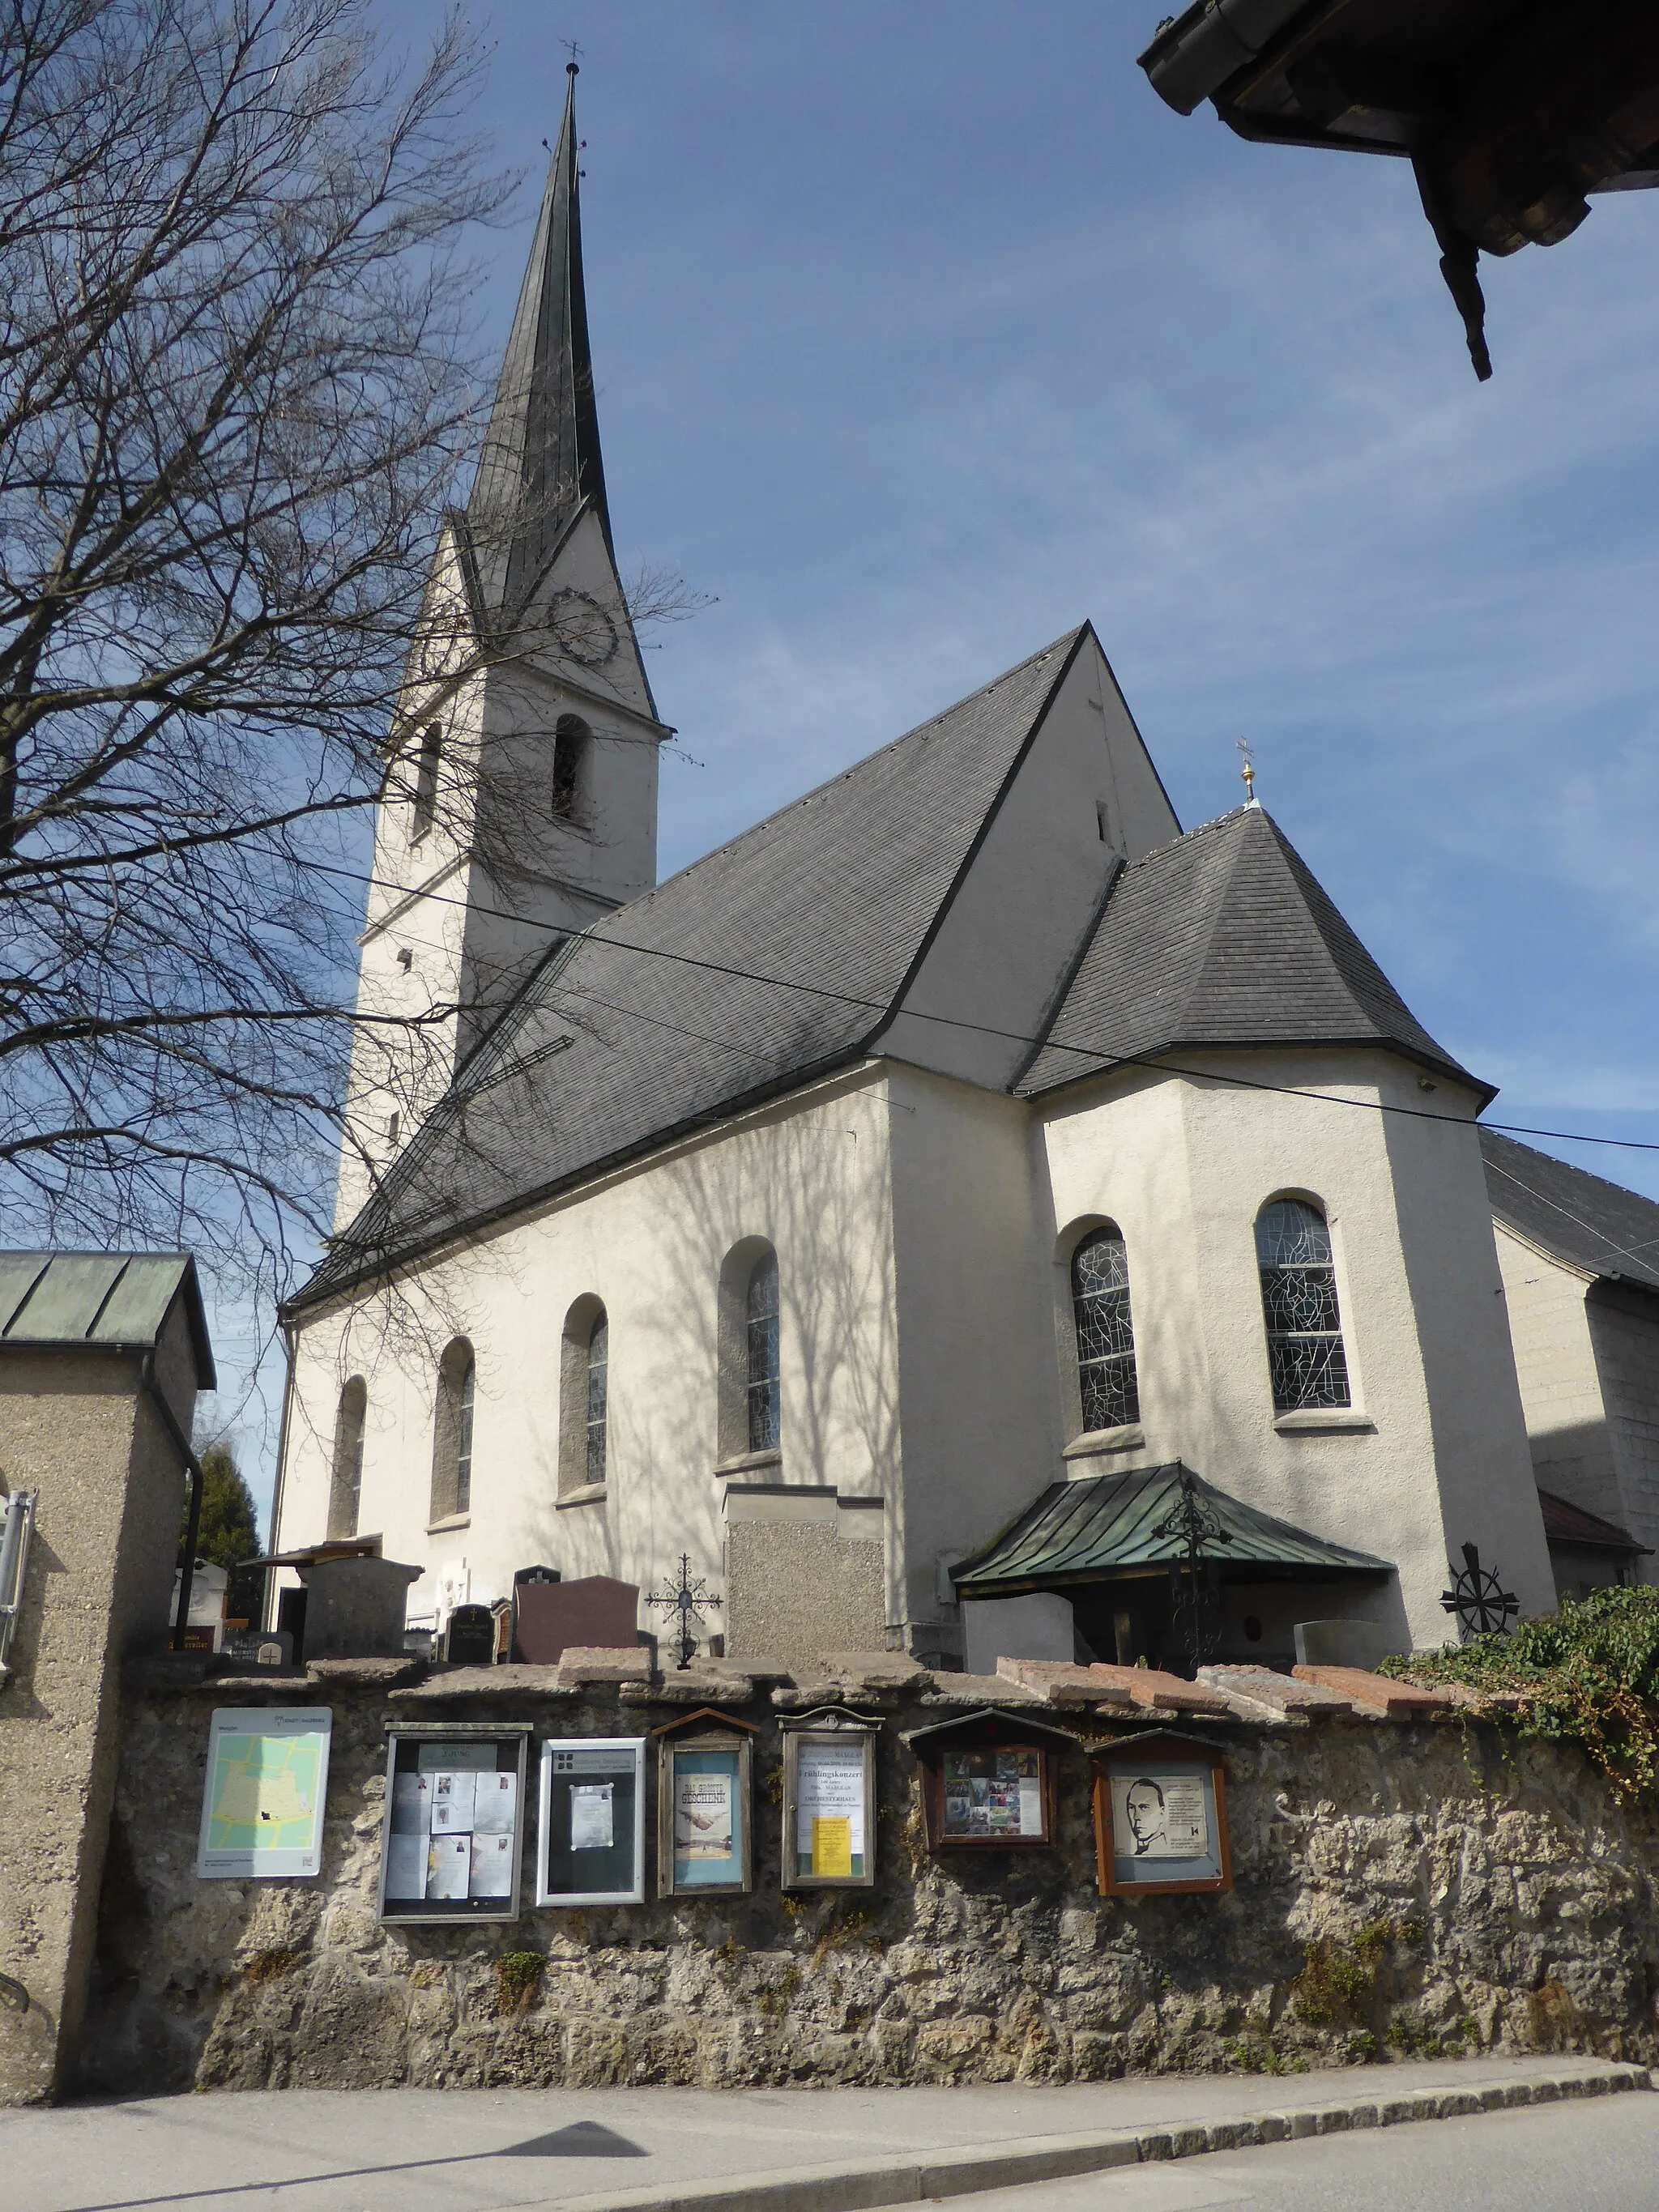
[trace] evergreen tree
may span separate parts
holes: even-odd
[[[203,1496],[195,1556],[232,1571],[226,1608],[229,1618],[256,1618],[263,1580],[263,1571],[239,1574],[233,1571],[260,1551],[257,1515],[252,1496],[228,1446],[217,1443],[202,1451]],[[188,1498],[185,1522],[181,1532],[181,1547],[188,1526]]]

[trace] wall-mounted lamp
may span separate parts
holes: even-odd
[[[36,1493],[24,1490],[12,1492],[4,1503],[3,1520],[0,1522],[0,1688],[10,1679],[9,1653],[21,1608],[26,1574],[30,1533]]]

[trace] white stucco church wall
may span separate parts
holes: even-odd
[[[1472,1542],[1530,1612],[1553,1596],[1474,1119],[1490,1094],[1425,1033],[1255,800],[1184,836],[1099,643],[1087,623],[655,890],[658,721],[612,558],[580,283],[574,112],[568,106],[473,500],[447,532],[433,584],[441,650],[416,652],[377,842],[359,1002],[368,1013],[439,1013],[409,1066],[356,1070],[333,1249],[285,1316],[293,1356],[273,1548],[356,1530],[421,1567],[410,1619],[439,1626],[455,1603],[504,1598],[526,1565],[661,1586],[681,1557],[716,1590],[733,1573],[732,1634],[775,1637],[794,1664],[828,1638],[844,1585],[843,1638],[960,1659],[964,1626],[951,1571],[1069,1499],[1138,1494],[1176,1466],[1285,1528],[1227,1577],[1213,1631],[1230,1651],[1286,1654],[1297,1619],[1362,1615],[1401,1645],[1441,1639],[1448,1559]],[[1264,1205],[1298,1199],[1329,1248],[1348,1388],[1275,1406],[1255,1228]],[[975,1592],[992,1643],[996,1598],[1123,1656],[1125,1636],[1170,1656],[1166,1551],[1134,1557],[1099,1550]],[[1137,1419],[1085,1436],[1070,1267],[1079,1238],[1109,1222],[1121,1235],[1139,1394]],[[775,1371],[756,1443],[753,1291],[776,1263]],[[435,728],[443,805],[420,795],[420,746]]]

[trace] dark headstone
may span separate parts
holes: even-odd
[[[491,1607],[479,1604],[466,1604],[456,1607],[450,1616],[444,1638],[445,1656],[451,1663],[488,1666],[495,1662],[496,1626]]]
[[[520,1642],[521,1593],[527,1588],[538,1589],[559,1583],[561,1577],[561,1571],[544,1565],[536,1565],[515,1571],[513,1579],[513,1614],[510,1656],[514,1662],[524,1662],[526,1656]]]

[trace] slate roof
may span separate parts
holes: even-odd
[[[185,1254],[92,1254],[0,1251],[0,1349],[95,1349],[142,1351],[154,1348],[176,1303],[182,1298],[195,1355],[198,1387],[210,1390],[216,1385],[214,1365],[194,1261]]]
[[[572,67],[561,131],[550,167],[532,247],[467,509],[482,590],[489,610],[520,602],[550,562],[561,538],[583,504],[592,507],[611,544],[586,312],[580,240],[579,149],[574,118],[574,70]]]
[[[980,1554],[951,1569],[960,1596],[998,1596],[1106,1580],[1166,1565],[1187,1556],[1182,1535],[1156,1533],[1181,1502],[1184,1467],[1177,1461],[1156,1467],[1056,1482]],[[1312,1581],[1391,1572],[1390,1562],[1321,1539],[1256,1509],[1192,1474],[1192,1491],[1219,1522],[1223,1538],[1206,1545],[1204,1557],[1218,1564],[1224,1579]]]
[[[460,1073],[451,1090],[292,1304],[302,1308],[470,1223],[514,1209],[750,1103],[861,1057],[904,988],[998,799],[1089,629],[1084,624],[948,709],[553,951]]]
[[[1480,1137],[1490,1203],[1495,1217],[1538,1248],[1594,1277],[1659,1291],[1659,1203],[1547,1155],[1498,1132],[1482,1128]]]
[[[1485,1102],[1496,1094],[1452,1060],[1419,1024],[1272,818],[1258,806],[1243,806],[1131,862],[1118,878],[1044,1045],[1016,1088],[1030,1097],[1099,1071],[1103,1055],[1139,1059],[1188,1048],[1384,1044],[1474,1087]]]

